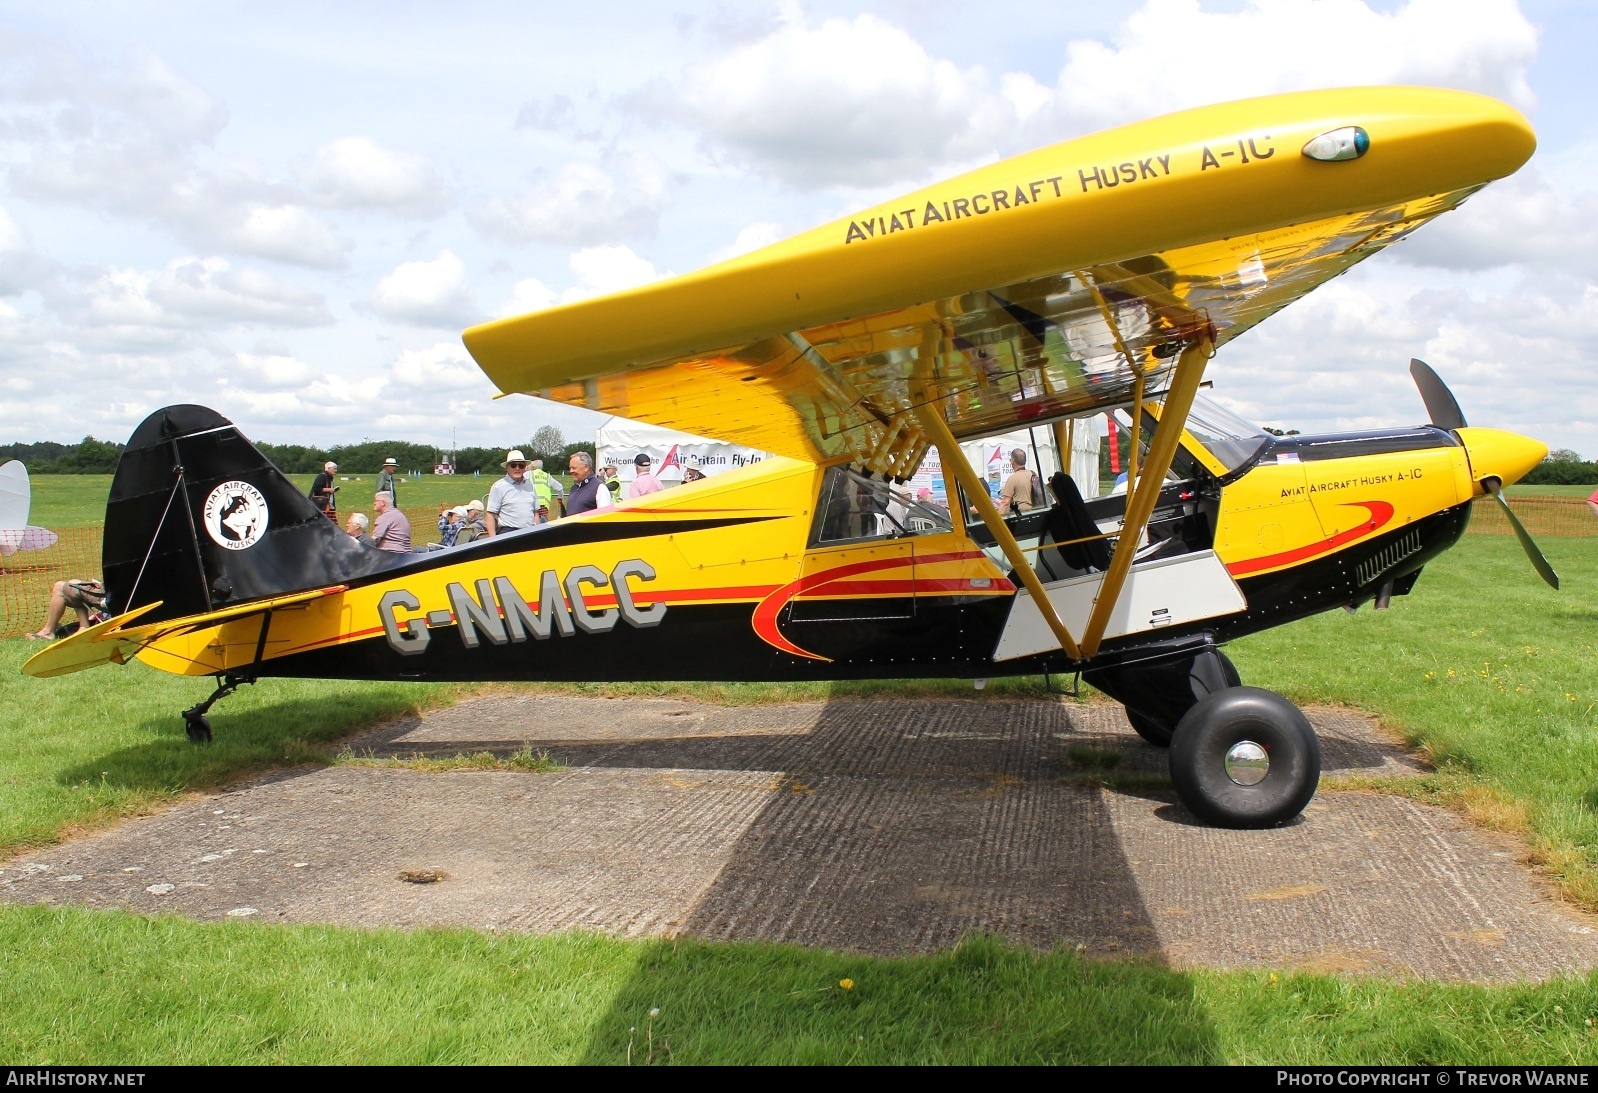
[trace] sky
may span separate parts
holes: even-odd
[[[460,344],[463,327],[693,270],[969,168],[1058,140],[1196,105],[1301,88],[1397,83],[1454,87],[1490,94],[1524,111],[1539,132],[1539,151],[1521,171],[1224,347],[1208,371],[1218,399],[1264,425],[1313,431],[1414,424],[1425,417],[1406,370],[1410,356],[1428,360],[1450,384],[1471,424],[1510,428],[1598,458],[1598,122],[1591,112],[1598,5],[1570,0],[1131,0],[959,3],[940,0],[594,3],[81,3],[0,3],[0,442],[125,438],[150,411],[177,401],[209,404],[261,441],[325,444],[392,438],[439,445],[512,446],[551,423],[573,440],[591,437],[598,415],[523,396],[500,399]]]

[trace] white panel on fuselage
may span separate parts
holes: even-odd
[[[1103,636],[1108,639],[1241,612],[1248,606],[1241,591],[1213,550],[1133,564]],[[1023,588],[1016,596],[993,658],[1002,661],[1055,650],[1060,646],[1029,592]],[[1105,574],[1094,573],[1044,585],[1056,612],[1074,636],[1081,637]]]

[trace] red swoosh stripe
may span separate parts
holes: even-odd
[[[1350,507],[1363,507],[1369,512],[1370,519],[1348,530],[1336,534],[1319,542],[1280,553],[1231,563],[1227,567],[1232,576],[1240,576],[1300,561],[1330,552],[1382,528],[1392,519],[1394,507],[1384,500],[1346,503]]]
[[[870,572],[876,572],[915,565],[967,559],[984,556],[980,551],[963,551],[918,557],[910,556],[869,560],[836,567],[806,575],[774,591],[757,605],[752,615],[752,626],[758,636],[777,649],[797,656],[825,661],[832,659],[808,651],[789,641],[779,630],[777,621],[782,608],[793,598],[807,591],[818,590],[843,578]]]

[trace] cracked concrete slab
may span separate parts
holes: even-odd
[[[685,701],[528,696],[490,696],[374,730],[350,742],[357,753],[393,757],[546,750],[565,764],[561,772],[435,771],[353,765],[283,772],[0,867],[0,899],[178,912],[199,918],[544,931],[581,928],[631,935],[773,940],[882,953],[935,950],[977,931],[1040,947],[1071,946],[1096,955],[1140,954],[1182,967],[1295,967],[1478,980],[1537,978],[1598,966],[1598,922],[1561,904],[1519,861],[1517,846],[1444,811],[1397,797],[1332,790],[1338,774],[1413,775],[1425,767],[1370,720],[1344,709],[1307,710],[1322,738],[1328,781],[1300,822],[1264,833],[1198,827],[1160,783],[1166,757],[1133,734],[1117,707],[1039,701],[867,699],[728,709]],[[1093,778],[1105,770],[1121,777],[1112,790]]]

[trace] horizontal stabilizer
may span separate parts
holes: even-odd
[[[264,613],[344,592],[346,586],[339,585],[235,606],[199,615],[133,626],[126,626],[158,607],[159,603],[145,606],[82,630],[40,652],[25,663],[24,673],[37,677],[62,675],[107,663],[121,664],[155,641],[179,632]]]

